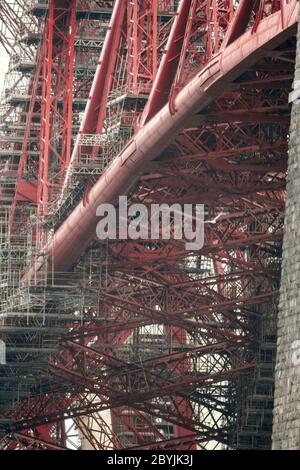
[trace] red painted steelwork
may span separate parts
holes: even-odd
[[[166,50],[162,58],[158,72],[155,80],[140,123],[142,126],[148,122],[163,106],[167,102],[173,81],[177,71],[180,54],[188,16],[191,4],[191,0],[183,0],[179,5],[178,13],[173,25],[166,48]]]
[[[49,7],[49,13],[46,23],[45,35],[42,53],[42,82],[40,148],[39,173],[37,192],[38,211],[42,214],[48,214],[48,204],[55,199],[58,192],[61,188],[67,168],[70,162],[71,152],[72,124],[73,88],[74,74],[74,64],[75,48],[74,44],[75,32],[75,22],[76,8],[74,0],[66,0],[62,2],[51,0]],[[54,158],[58,165],[55,172],[51,171],[51,162]],[[63,107],[59,106],[63,101]]]
[[[261,1],[256,13],[252,4],[243,1],[237,16],[241,21],[241,10],[246,13],[247,21],[231,22],[233,6],[232,0],[191,0],[189,13],[185,18],[174,64],[163,59],[159,74],[164,93],[153,100],[157,110],[128,144],[124,145],[143,110],[147,94],[139,95],[141,86],[152,82],[156,59],[162,55],[174,11],[166,7],[163,19],[157,14],[158,48],[153,59],[146,41],[154,20],[149,0],[131,0],[128,16],[120,14],[119,21],[107,35],[104,60],[99,64],[81,133],[104,134],[93,139],[113,145],[109,156],[100,144],[85,144],[86,156],[113,157],[124,147],[92,189],[88,189],[96,176],[77,177],[82,186],[66,186],[67,196],[76,196],[65,211],[56,210],[45,224],[48,235],[64,220],[86,190],[84,200],[56,232],[48,247],[49,260],[41,257],[28,274],[27,262],[16,269],[33,282],[37,273],[37,285],[16,287],[30,295],[30,310],[21,307],[20,318],[7,318],[4,331],[12,324],[18,331],[14,346],[29,346],[46,339],[45,335],[31,339],[31,332],[41,314],[49,326],[62,323],[65,328],[62,339],[57,338],[57,353],[45,360],[46,385],[30,388],[30,395],[4,414],[13,420],[4,431],[18,434],[18,442],[9,444],[13,448],[34,446],[38,448],[67,446],[65,425],[71,418],[89,445],[96,449],[119,448],[168,448],[189,449],[214,444],[239,447],[237,411],[249,410],[238,384],[250,384],[261,353],[258,333],[273,345],[274,328],[264,324],[265,311],[275,316],[280,274],[280,243],[282,239],[288,126],[290,114],[287,98],[293,77],[294,34],[298,8],[297,3]],[[182,240],[154,241],[130,240],[104,243],[94,240],[97,204],[116,201],[130,188],[129,203],[206,204],[207,212],[204,246],[201,252],[187,253]],[[122,120],[130,111],[134,123],[119,147],[114,147],[114,138],[123,135]],[[87,97],[90,83],[75,76],[75,98],[84,87],[83,98]],[[228,26],[231,44],[221,48]],[[96,5],[107,3],[85,1],[88,12]],[[100,413],[109,411],[113,417],[105,422]],[[87,61],[100,55],[89,50]],[[258,426],[265,429],[261,410]],[[96,426],[105,438],[97,437]],[[59,282],[53,282],[52,268]],[[110,107],[116,100],[121,106]],[[47,126],[52,115],[47,112]],[[81,170],[87,169],[83,158]],[[271,437],[269,429],[264,444]],[[268,393],[268,410],[272,399]],[[30,367],[27,355],[24,365]],[[101,66],[105,77],[98,72]],[[46,265],[52,274],[47,276]],[[39,295],[43,296],[40,308]]]
[[[176,99],[176,113],[172,114],[168,106],[164,107],[145,127],[140,130],[121,153],[112,163],[90,191],[88,205],[81,202],[54,235],[53,239],[47,248],[51,267],[54,272],[67,271],[76,261],[95,235],[95,230],[97,222],[96,209],[100,204],[105,202],[116,203],[119,194],[126,194],[135,181],[142,173],[147,162],[156,158],[159,154],[169,143],[190,116],[205,108],[221,90],[230,90],[235,79],[265,54],[266,50],[272,50],[286,37],[290,36],[291,28],[295,28],[297,23],[299,6],[297,2],[292,2],[286,6],[286,23],[282,24],[281,12],[279,11],[261,21],[255,35],[251,31],[247,32],[210,61],[199,73],[178,95]],[[24,277],[24,281],[32,281],[45,262],[43,256],[28,272]]]
[[[106,38],[103,47],[95,75],[80,129],[79,134],[84,134],[101,133],[105,115],[105,111],[111,78],[116,58],[116,54],[125,13],[125,2],[121,0],[117,0],[115,4]],[[73,152],[73,159],[78,151],[78,143],[76,143]]]
[[[227,32],[226,38],[223,44],[223,48],[229,45],[241,36],[245,31],[250,19],[253,8],[257,0],[242,0],[240,3],[231,26],[230,27]]]

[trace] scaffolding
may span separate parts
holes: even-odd
[[[267,297],[278,286],[270,286],[257,274],[257,286],[253,278],[256,255],[245,249],[237,234],[261,236],[260,225],[227,221],[237,208],[228,204],[228,211],[219,214],[225,221],[217,225],[217,218],[209,224],[214,242],[203,255],[183,255],[181,246],[147,240],[127,245],[116,242],[93,240],[76,265],[67,272],[55,272],[52,258],[44,249],[58,229],[136,132],[156,74],[157,62],[163,53],[178,2],[159,0],[157,16],[148,21],[157,21],[158,28],[154,58],[147,42],[146,28],[142,32],[140,56],[132,54],[136,32],[132,15],[126,18],[128,30],[122,32],[101,129],[91,133],[79,133],[80,124],[109,24],[113,2],[76,1],[74,40],[71,45],[74,53],[73,88],[68,90],[71,107],[65,115],[67,87],[62,87],[55,96],[51,88],[49,109],[45,111],[45,76],[41,72],[41,54],[48,39],[46,27],[50,1],[19,1],[26,23],[6,44],[13,51],[1,101],[0,156],[0,338],[5,342],[8,364],[0,367],[0,429],[10,430],[10,416],[14,415],[20,429],[31,429],[46,423],[55,416],[60,423],[68,417],[77,428],[83,445],[101,449],[154,447],[164,442],[174,446],[178,437],[184,448],[267,448],[270,443],[275,348],[276,306],[255,311],[250,321],[243,307],[262,291]],[[186,141],[180,134],[169,153],[178,157],[174,165],[165,154],[156,162],[159,176],[150,174],[149,186],[138,186],[128,197],[133,202],[157,202],[151,178],[165,201],[174,196],[188,201],[186,186],[177,188],[177,177],[184,183],[189,177],[201,185],[206,161],[192,162],[195,153],[214,146],[220,126],[216,125],[201,142],[201,130],[192,127]],[[207,35],[197,35],[207,19],[200,8],[195,23],[189,24],[192,38],[186,33],[180,63],[186,63],[174,81],[179,89],[189,76],[193,76],[205,59]],[[46,175],[50,176],[46,204],[40,204],[41,166],[46,121],[53,126]],[[26,401],[41,400],[42,422],[28,424],[18,413]],[[69,161],[62,171],[63,137],[59,132],[66,115],[70,118]],[[258,252],[258,266],[265,271],[278,269],[278,257]],[[43,407],[43,399],[50,397],[62,400],[61,409]],[[34,266],[41,266],[30,281],[23,275]],[[132,62],[138,58],[142,64],[134,78]],[[130,1],[128,9],[133,13],[137,2]],[[229,148],[229,140],[224,129],[225,149]],[[226,30],[222,11],[221,34]],[[263,230],[271,234],[274,228],[271,224]],[[233,190],[225,177],[223,184]],[[37,418],[27,414],[28,422]],[[226,247],[227,237],[233,248]],[[229,103],[234,108],[234,96]],[[154,17],[149,1],[148,8]]]

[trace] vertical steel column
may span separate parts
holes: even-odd
[[[149,93],[157,72],[158,27],[158,0],[151,1],[147,0],[137,1],[139,0],[129,0],[127,8],[127,29],[128,51],[128,91],[136,95],[139,93]]]
[[[49,203],[54,201],[62,185],[64,176],[70,160],[71,152],[73,98],[75,31],[76,9],[75,0],[67,0],[63,2],[50,0],[49,13],[46,26],[46,36],[42,54],[43,60],[42,83],[42,106],[41,119],[39,175],[37,196],[38,210],[39,214],[47,214]]]

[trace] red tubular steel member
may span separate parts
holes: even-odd
[[[151,92],[143,113],[140,124],[142,126],[146,123],[167,103],[169,95],[177,70],[183,41],[182,41],[185,31],[191,4],[191,0],[182,0],[179,5],[177,15],[175,20],[167,43],[166,50],[161,60],[158,72],[154,81]]]
[[[119,195],[126,194],[138,178],[142,174],[146,164],[157,157],[168,145],[174,137],[184,126],[190,116],[202,110],[222,92],[230,89],[233,81],[265,55],[266,50],[272,50],[295,33],[298,19],[299,3],[295,0],[286,5],[286,24],[282,27],[281,14],[280,10],[261,21],[255,34],[248,31],[211,60],[203,70],[182,89],[176,98],[176,113],[171,115],[168,104],[148,122],[134,137],[116,158],[112,162],[89,192],[89,202],[85,205],[81,202],[55,233],[45,250],[46,257],[42,256],[22,279],[29,281],[33,281],[37,272],[42,268],[48,256],[49,270],[57,273],[67,271],[73,266],[95,236],[97,222],[96,211],[98,206],[103,203],[117,204]]]
[[[232,23],[230,27],[229,27],[222,45],[222,49],[226,47],[241,36],[245,31],[249,22],[252,12],[256,2],[256,0],[241,0],[241,1],[236,12]]]
[[[120,39],[125,12],[126,3],[122,0],[117,0],[114,7],[108,31],[104,43],[89,96],[79,132],[79,136],[82,134],[91,134],[102,131],[102,125],[100,125],[99,121],[103,113],[103,120],[107,102],[107,98],[109,90],[109,85],[116,60],[117,54],[117,49]],[[78,138],[73,151],[73,157],[77,155],[78,147]]]

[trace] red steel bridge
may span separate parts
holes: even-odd
[[[0,450],[87,449],[270,449],[271,442],[277,310],[280,275],[290,115],[289,94],[293,85],[299,3],[294,0],[120,0],[110,1],[64,0],[0,1],[0,40],[10,59],[1,101],[0,156],[0,339],[6,347],[6,363],[0,366]],[[127,195],[130,203],[205,204],[205,243],[200,251],[186,251],[184,240],[98,240],[96,236],[96,208],[102,203],[118,204],[119,195]]]

